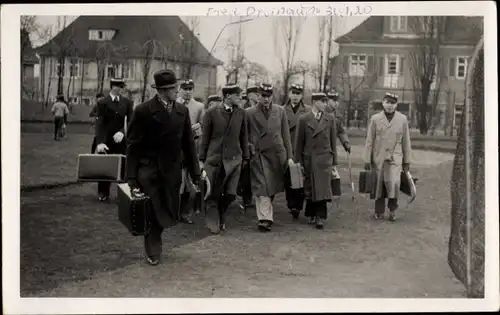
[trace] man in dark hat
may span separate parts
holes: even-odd
[[[337,136],[340,141],[346,152],[351,153],[351,148],[345,128],[343,122],[343,118],[338,111],[339,103],[339,93],[335,91],[331,91],[327,93],[328,98],[328,102],[327,106],[325,110],[326,112],[331,113],[336,117]]]
[[[249,107],[255,106],[258,104],[259,100],[259,87],[255,86],[250,86],[252,87],[247,88],[246,93],[247,101],[245,105],[244,106],[245,109]]]
[[[237,187],[240,175],[242,163],[248,163],[249,156],[248,149],[247,122],[246,111],[239,106],[241,101],[239,85],[227,85],[222,88],[223,103],[210,108],[206,113],[203,120],[204,131],[200,148],[200,160],[203,164],[212,185],[211,194],[207,202],[206,217],[206,224],[212,233],[217,234],[222,230],[226,230],[226,212],[230,204],[235,200]]]
[[[293,163],[292,154],[292,148],[288,123],[285,110],[282,106],[278,105],[272,104],[273,86],[265,83],[260,85],[260,98],[259,103],[255,106],[247,108],[249,129],[249,141],[255,153],[250,159],[251,183],[252,192],[256,204],[256,208],[259,230],[263,232],[270,231],[273,223],[273,207],[272,203],[276,194],[284,191],[284,181],[286,168]]]
[[[97,102],[96,109],[96,141],[97,145],[96,149],[97,153],[101,154],[105,153],[112,154],[126,154],[125,123],[125,117],[129,122],[133,111],[133,103],[128,99],[121,95],[126,85],[122,79],[110,79],[110,85],[111,91],[108,95]],[[104,201],[108,200],[110,193],[110,182],[98,182],[98,190],[99,200]]]
[[[409,127],[406,116],[396,111],[398,99],[397,95],[390,93],[386,93],[383,100],[383,110],[371,117],[368,128],[364,154],[365,170],[375,169],[377,173],[377,178],[375,198],[375,210],[374,219],[379,220],[383,219],[386,205],[385,199],[388,198],[387,206],[390,210],[389,221],[395,221],[396,217],[395,213],[398,207],[397,201],[400,188],[400,178],[401,170],[408,171],[411,159],[411,145]]]
[[[327,203],[331,201],[333,197],[331,185],[332,176],[337,173],[336,166],[337,162],[336,157],[336,122],[335,118],[332,114],[325,112],[328,99],[326,94],[322,92],[317,92],[312,94],[312,110],[299,118],[297,134],[295,141],[295,162],[299,163],[303,166],[304,172],[304,190],[306,201],[306,207],[305,216],[309,218],[309,224],[315,224],[317,229],[322,229],[327,216]]]
[[[194,89],[195,85],[193,79],[187,79],[180,82],[179,99],[177,100],[188,108],[192,126],[196,149],[198,153],[201,138],[202,130],[202,121],[205,109],[204,105],[193,98]],[[199,204],[195,202],[195,197],[196,193],[192,184],[191,180],[188,175],[187,169],[183,167],[184,190],[181,194],[181,205],[180,209],[181,215],[181,221],[185,223],[192,224],[193,222],[191,219],[194,208]]]
[[[303,86],[293,83],[289,89],[288,102],[283,106],[287,116],[292,146],[292,150],[294,153],[294,149],[297,126],[298,121],[301,115],[305,114],[311,110],[311,106],[303,104]],[[288,208],[293,218],[295,219],[299,218],[299,214],[303,207],[304,197],[304,189],[291,189],[290,173],[287,169],[285,188],[286,199]]]
[[[182,164],[186,167],[194,184],[198,185],[200,177],[200,168],[198,162],[189,112],[186,106],[176,101],[177,81],[175,74],[172,70],[167,69],[154,72],[154,84],[151,86],[157,90],[157,94],[151,99],[137,106],[134,111],[130,123],[127,138],[128,142],[127,155],[127,181],[133,192],[143,192],[151,198],[153,210],[151,221],[151,231],[144,239],[146,259],[150,265],[158,265],[162,250],[162,240],[161,236],[164,229],[176,225],[180,219],[179,212],[179,193],[182,181]]]

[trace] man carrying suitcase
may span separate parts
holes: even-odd
[[[375,185],[372,189],[375,189],[375,209],[374,220],[380,220],[384,218],[386,204],[385,200],[388,199],[387,206],[389,209],[389,221],[396,221],[396,217],[395,213],[398,207],[398,196],[400,189],[401,167],[405,173],[409,170],[411,155],[411,146],[408,122],[406,116],[396,110],[398,99],[397,95],[390,93],[386,93],[383,100],[383,111],[372,116],[369,122],[365,147],[363,156],[365,164],[365,170],[375,169],[377,178]]]
[[[290,133],[290,137],[292,145],[292,150],[294,153],[295,147],[295,140],[298,121],[301,115],[305,114],[311,110],[311,106],[303,104],[303,87],[297,84],[292,84],[290,88],[288,102],[283,106],[287,116]],[[302,211],[304,200],[304,188],[294,189],[291,188],[290,168],[288,169],[286,179],[285,196],[286,194],[287,205],[290,213],[294,219],[298,219],[301,209]]]
[[[126,154],[125,123],[125,117],[129,122],[133,111],[133,103],[128,99],[121,95],[125,86],[125,82],[121,79],[111,79],[110,84],[111,91],[108,96],[102,98],[97,102],[96,109],[96,140],[97,146],[96,150],[98,154]],[[98,182],[98,197],[100,201],[105,201],[109,199],[110,191],[110,182]]]
[[[200,160],[203,164],[213,188],[206,207],[206,225],[214,235],[226,229],[226,213],[230,204],[235,200],[242,164],[248,164],[249,154],[248,150],[247,121],[247,112],[239,106],[241,102],[240,89],[236,84],[222,87],[223,103],[209,109],[204,116],[203,123],[204,128],[200,150]]]
[[[153,209],[150,224],[150,233],[144,236],[145,256],[150,265],[158,265],[162,251],[162,233],[164,229],[175,225],[181,220],[179,211],[180,201],[179,193],[182,181],[182,166],[185,166],[194,184],[198,186],[200,177],[200,169],[197,156],[189,112],[186,106],[176,101],[177,81],[175,74],[171,69],[157,71],[154,75],[154,84],[151,86],[157,90],[157,94],[151,99],[137,106],[134,111],[130,122],[127,137],[127,181],[133,193],[143,193],[150,197]]]

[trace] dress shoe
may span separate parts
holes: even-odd
[[[316,221],[316,228],[319,229],[323,229],[324,227],[324,220],[320,218],[317,218]]]
[[[158,257],[151,257],[144,253],[144,256],[148,264],[154,266],[158,265],[160,262]]]
[[[289,211],[295,221],[296,220],[299,218],[299,214],[300,214],[299,210],[295,209],[290,209],[290,211]]]
[[[396,221],[396,217],[395,212],[391,211],[388,218],[390,222],[391,221],[394,222]]]
[[[375,213],[373,216],[373,219],[376,220],[382,220],[384,217],[384,215],[379,213]]]

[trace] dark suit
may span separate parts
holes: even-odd
[[[293,108],[289,100],[284,106],[288,121],[293,152],[295,152],[295,141],[297,129],[298,121],[301,115],[305,114],[311,111],[311,107],[307,105],[300,101],[296,108]],[[286,180],[285,187],[285,194],[288,208],[291,210],[301,211],[303,207],[304,201],[304,188],[292,189],[291,186],[290,170],[288,168],[285,179]]]
[[[160,98],[156,96],[150,100],[137,106],[134,111],[130,123],[127,138],[127,180],[136,181],[141,190],[152,199],[153,208],[152,229],[150,234],[145,237],[145,246],[147,255],[152,257],[161,255],[161,235],[164,229],[175,225],[179,219],[179,195],[182,178],[182,165],[186,166],[193,180],[198,181],[200,172],[188,109],[182,104],[176,102],[169,114]]]
[[[229,205],[235,198],[241,171],[242,161],[249,159],[247,115],[245,110],[237,106],[234,107],[232,113],[226,111],[224,104],[220,104],[209,109],[205,114],[203,121],[203,133],[200,148],[200,160],[204,161],[205,169],[212,185],[212,192],[207,204],[207,223],[219,225],[225,223],[225,213]]]
[[[126,154],[126,141],[125,136],[120,143],[115,143],[113,137],[116,132],[120,131],[125,134],[124,128],[125,116],[129,122],[133,111],[133,105],[131,101],[123,96],[119,96],[119,101],[114,103],[110,95],[109,95],[97,102],[96,109],[96,141],[97,145],[102,143],[106,144],[109,149],[108,154]],[[98,193],[109,197],[110,191],[110,182],[98,182]]]

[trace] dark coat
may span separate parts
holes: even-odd
[[[337,136],[344,148],[346,148],[349,141],[348,138],[346,130],[344,126],[344,118],[338,112],[338,111],[333,108],[329,106],[325,107],[325,112],[332,114],[335,117],[336,121],[336,130]]]
[[[116,132],[120,131],[125,134],[125,116],[128,122],[131,120],[133,109],[133,103],[128,99],[122,96],[119,97],[119,103],[114,103],[110,95],[109,95],[98,101],[96,108],[96,143],[98,144],[103,143],[107,145],[109,149],[108,153],[118,153],[125,154],[126,150],[126,141],[125,136],[121,143],[115,143],[113,137]]]
[[[220,104],[207,110],[203,119],[203,133],[200,148],[200,160],[205,162],[204,166],[211,183],[214,185],[222,166],[224,169],[225,177],[222,183],[217,183],[217,187],[213,187],[213,193],[218,195],[220,190],[216,188],[226,187],[225,193],[229,194],[236,195],[238,182],[240,176],[242,160],[249,158],[247,126],[247,115],[245,110],[236,106],[231,114],[224,109],[224,104]]]
[[[195,147],[188,110],[184,105],[178,103],[174,105],[171,113],[167,112],[159,98],[156,96],[150,100],[137,106],[134,111],[129,126],[128,134],[127,163],[127,179],[136,180],[143,191],[152,198],[154,210],[160,224],[165,228],[173,225],[178,221],[180,188],[182,180],[182,172],[181,168],[183,161],[193,179],[198,180],[200,176],[200,170]]]
[[[337,164],[336,141],[336,122],[334,116],[325,112],[318,123],[312,111],[299,118],[298,128],[296,140],[295,162],[300,163],[304,168],[304,189],[305,197],[314,201],[331,200],[332,198],[331,184],[332,174],[332,168]]]
[[[260,103],[256,106],[247,108],[248,119],[250,134],[249,139],[252,149],[255,153],[251,158],[250,162],[251,176],[251,188],[254,196],[271,196],[284,191],[285,184],[284,182],[288,159],[293,157],[288,123],[284,107],[272,103],[268,120],[262,111]]]
[[[295,147],[295,142],[297,126],[300,116],[310,111],[311,111],[311,107],[309,105],[305,105],[301,100],[298,106],[300,106],[295,114],[292,107],[290,100],[284,106],[287,117],[290,132],[290,136],[293,150],[294,153]]]

